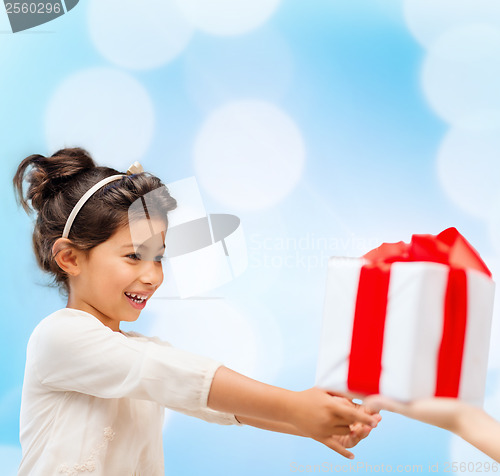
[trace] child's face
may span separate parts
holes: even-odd
[[[164,239],[166,230],[165,223],[160,219],[141,219],[121,228],[105,242],[92,249],[87,257],[80,257],[80,273],[70,281],[71,290],[67,306],[89,312],[113,330],[118,331],[120,321],[135,321],[148,300],[164,280],[161,259],[165,249]],[[153,228],[155,235],[150,234]]]

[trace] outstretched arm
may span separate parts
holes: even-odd
[[[261,419],[249,417],[241,417],[236,417],[241,423],[259,428],[261,429],[304,437],[305,435],[299,432],[296,427],[289,423]],[[349,435],[332,435],[331,438],[337,441],[345,448],[351,448],[355,446],[363,439],[367,437],[372,429],[372,427],[361,423],[351,424],[350,427],[351,431]]]
[[[354,457],[343,445],[345,437],[352,436],[350,425],[360,424],[375,427],[380,419],[379,415],[371,415],[345,398],[334,396],[318,388],[313,388],[300,392],[291,391],[259,382],[244,376],[225,367],[220,367],[215,373],[208,399],[208,405],[211,409],[235,414],[241,422],[267,429],[310,437],[322,443],[346,457]]]
[[[470,407],[461,419],[461,423],[457,434],[495,460],[500,462],[500,448],[499,444],[500,438],[500,423],[495,420],[481,409]]]
[[[366,398],[364,404],[373,411],[387,410],[398,413],[417,420],[440,427],[453,432],[485,453],[500,463],[500,423],[495,420],[481,409],[452,398],[434,398],[418,400],[405,404],[378,395]]]

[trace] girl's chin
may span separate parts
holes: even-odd
[[[134,322],[138,319],[140,315],[140,311],[135,314],[136,315],[129,314],[120,320],[123,321],[130,322]]]

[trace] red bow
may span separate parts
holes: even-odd
[[[401,242],[395,243],[384,243],[379,247],[372,250],[365,254],[364,258],[369,261],[374,265],[383,267],[383,263],[423,261],[442,263],[454,268],[463,269],[474,269],[484,273],[491,277],[491,273],[477,252],[457,230],[458,229],[452,227],[445,230],[436,236],[428,234],[417,235],[413,235],[410,243]]]

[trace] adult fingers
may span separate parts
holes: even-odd
[[[408,410],[406,405],[398,402],[382,395],[373,395],[368,397],[364,400],[364,404],[367,409],[371,411],[378,412],[381,410],[387,410],[393,412],[401,413],[405,414]]]

